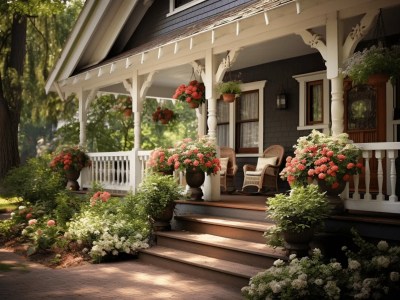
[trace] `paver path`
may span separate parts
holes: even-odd
[[[157,299],[226,299],[233,300],[242,298],[238,292],[212,282],[141,263],[135,260],[114,263],[96,264],[91,264],[63,269],[53,269],[28,261],[23,257],[5,249],[0,249],[0,299],[5,300],[14,299],[18,300],[25,299]]]

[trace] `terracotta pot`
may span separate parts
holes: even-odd
[[[199,103],[195,102],[192,102],[188,103],[189,107],[193,108],[194,109],[199,107]]]
[[[80,187],[78,182],[77,181],[80,175],[80,171],[74,170],[70,170],[66,171],[66,177],[68,181],[66,187],[66,189],[75,191],[79,190]]]
[[[231,103],[235,101],[235,96],[236,96],[235,94],[225,93],[223,95],[222,93],[223,100],[224,102]]]
[[[203,193],[200,187],[202,186],[205,180],[205,173],[199,168],[187,168],[186,171],[185,177],[187,185],[190,187],[191,197],[192,200],[202,200]]]
[[[344,204],[339,194],[341,194],[345,188],[347,182],[345,181],[340,182],[338,187],[336,189],[332,189],[324,180],[318,180],[318,184],[320,191],[325,192],[331,209],[331,214],[342,214],[345,210]]]
[[[387,74],[383,74],[379,73],[380,74],[376,74],[369,76],[368,80],[368,84],[372,85],[380,83],[385,83],[389,80],[389,76]]]
[[[165,119],[160,119],[160,123],[165,125],[169,123],[169,120]]]

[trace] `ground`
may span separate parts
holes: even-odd
[[[82,265],[90,263],[90,257],[82,255],[79,251],[72,251],[70,252],[54,250],[56,251],[43,251],[30,255],[27,254],[28,247],[27,244],[21,243],[16,239],[12,239],[14,240],[9,241],[4,244],[4,248],[11,250],[16,253],[25,257],[29,260],[33,262],[39,263],[48,267],[53,268],[64,268]]]

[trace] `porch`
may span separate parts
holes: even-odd
[[[400,215],[400,203],[398,197],[399,192],[397,179],[396,160],[400,146],[400,142],[382,142],[380,143],[369,143],[357,144],[362,150],[362,157],[364,168],[363,174],[354,177],[341,196],[347,210],[364,211],[374,213],[387,213]],[[140,183],[146,175],[146,163],[150,155],[151,151],[142,151],[137,151],[114,152],[100,153],[88,153],[92,161],[92,166],[83,170],[81,174],[81,187],[85,189],[90,188],[94,182],[101,184],[105,189],[117,194],[124,194],[130,191],[134,192]],[[180,181],[184,185],[182,174],[175,172],[175,175]],[[246,197],[245,204],[254,203],[252,197]],[[221,195],[222,204],[226,195]],[[213,201],[208,202],[211,206]],[[236,189],[241,189],[237,185]]]

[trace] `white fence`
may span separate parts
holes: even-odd
[[[124,193],[135,190],[136,187],[141,181],[145,175],[145,167],[151,151],[138,151],[137,160],[135,158],[134,151],[126,151],[124,152],[104,152],[90,153],[88,154],[92,162],[91,166],[84,169],[81,173],[81,188],[91,188],[94,182],[100,184],[105,189],[117,193]],[[138,168],[139,172],[136,172],[136,167]]]
[[[363,186],[366,187],[360,192],[360,175],[354,176],[354,191],[350,192],[348,186],[342,195],[346,208],[352,210],[393,213],[400,214],[400,203],[396,191],[396,184],[397,180],[395,160],[400,149],[400,142],[384,142],[380,143],[361,143],[357,144],[362,150],[362,154],[365,170]],[[377,166],[377,176],[372,176],[377,182],[371,182],[372,179],[370,166],[373,159]],[[369,188],[373,184],[379,188],[373,191]],[[384,161],[386,161],[386,168],[384,168]],[[383,184],[386,179],[386,188]]]

